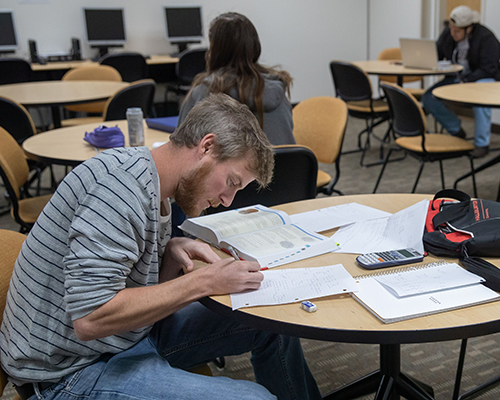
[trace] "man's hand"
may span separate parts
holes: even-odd
[[[228,258],[223,260],[215,262],[201,269],[200,272],[209,274],[206,279],[210,289],[211,295],[222,294],[228,294],[241,292],[247,290],[254,290],[259,288],[264,277],[260,270],[260,266],[257,262],[251,261],[236,261],[232,258]]]
[[[199,260],[210,264],[219,261],[220,257],[214,252],[208,244],[197,241],[187,238],[173,238],[167,242],[162,261],[162,265],[160,273],[160,282],[164,282],[168,280],[176,278],[182,271],[186,272],[190,272],[193,270],[194,266],[193,260]]]

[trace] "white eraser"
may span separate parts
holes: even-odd
[[[308,312],[314,312],[317,310],[317,306],[313,303],[309,301],[303,301],[301,304],[301,308]]]

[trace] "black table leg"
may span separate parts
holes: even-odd
[[[57,129],[61,127],[61,119],[60,110],[59,106],[53,106],[51,107],[52,119],[54,129]]]
[[[380,345],[380,370],[376,371],[338,389],[324,397],[324,399],[346,400],[353,399],[372,393],[376,393],[375,400],[399,400],[401,395],[407,399],[412,400],[433,400],[433,389],[427,385],[410,378],[400,371],[400,344],[391,344],[389,345]]]
[[[478,167],[473,169],[475,174],[484,170],[490,167],[499,163],[500,163],[500,155],[499,155],[482,164]],[[472,174],[473,173],[469,172],[456,179],[455,184],[454,182],[454,187],[456,190],[458,182],[472,175]]]

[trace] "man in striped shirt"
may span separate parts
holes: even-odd
[[[26,239],[14,269],[0,334],[1,364],[23,398],[68,399],[83,397],[91,399],[272,399],[321,399],[318,388],[305,362],[298,339],[256,330],[215,314],[195,301],[209,295],[233,293],[258,288],[263,278],[257,263],[220,258],[205,244],[186,238],[171,238],[170,199],[174,199],[187,215],[196,216],[210,206],[229,205],[237,191],[256,179],[263,187],[271,180],[274,161],[272,147],[249,108],[225,95],[211,95],[196,106],[166,144],[150,152],[146,147],[112,149],[101,153],[73,170],[63,181]],[[238,354],[251,350],[257,383],[191,374],[184,370],[220,356]],[[193,259],[207,262],[206,267],[194,270]]]

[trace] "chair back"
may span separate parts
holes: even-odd
[[[76,80],[80,81],[91,80],[95,81],[99,80],[106,81],[122,81],[122,78],[119,72],[114,68],[108,65],[96,65],[98,66],[93,66],[74,68],[65,73],[61,80],[65,81],[72,80]],[[102,113],[105,107],[106,101],[97,101],[99,102],[94,102],[76,105],[69,105],[65,107],[68,111],[94,113]]]
[[[0,97],[0,126],[12,135],[18,144],[22,144],[24,140],[36,134],[36,128],[31,116],[24,106],[10,99],[4,97]]]
[[[20,188],[27,182],[29,175],[29,167],[23,150],[13,137],[5,129],[0,127],[0,170],[3,180],[12,202],[17,201],[20,197]]]
[[[31,81],[32,77],[32,71],[31,66],[26,60],[18,58],[7,58],[5,59],[0,59],[0,84],[9,84],[27,82]]]
[[[117,92],[107,101],[104,112],[104,121],[125,119],[127,109],[131,107],[138,107],[142,109],[144,118],[150,117],[154,98],[155,88],[154,80],[148,79],[134,82],[129,86]]]
[[[305,100],[296,105],[293,109],[293,120],[294,126],[293,133],[297,144],[310,148],[314,153],[319,162],[331,164],[335,162],[339,155],[341,150],[347,123],[348,111],[346,103],[337,97],[324,97],[314,97]]]
[[[331,61],[330,66],[331,72],[335,87],[336,95],[346,102],[355,101],[370,100],[372,97],[372,87],[369,78],[363,70],[353,64],[342,61]]]
[[[425,115],[417,100],[409,92],[397,85],[389,83],[382,82],[380,86],[381,86],[388,101],[394,131],[397,135],[404,136],[413,136],[424,135],[426,131]]]
[[[114,67],[120,74],[124,82],[132,82],[147,78],[148,69],[146,61],[143,55],[139,53],[129,52],[123,52],[125,53],[108,54],[100,59],[99,63],[103,65],[108,65]]]
[[[378,55],[377,60],[401,60],[402,58],[401,54],[401,50],[398,46],[393,48],[387,48],[381,51]],[[379,81],[383,81],[393,83],[397,83],[397,76],[379,75]],[[407,76],[403,78],[403,83],[422,81],[423,80],[423,76]]]
[[[316,185],[318,166],[316,158],[313,152],[307,147],[296,145],[281,145],[274,147],[275,159],[274,173],[272,181],[267,188],[259,190],[256,181],[252,182],[243,189],[237,192],[233,201],[229,207],[220,206],[216,208],[210,208],[206,211],[210,214],[257,204],[261,204],[270,207],[280,204],[302,200],[315,198],[316,194]]]
[[[179,56],[179,60],[176,66],[176,76],[180,81],[182,85],[190,85],[196,75],[206,70],[206,62],[205,57],[207,49],[204,48],[200,49],[184,50]]]
[[[0,273],[2,278],[0,280],[0,324],[1,324],[6,303],[7,292],[8,292],[10,280],[16,260],[20,252],[21,248],[26,236],[20,233],[10,230],[0,229],[0,254],[3,254],[0,258]],[[7,376],[2,369],[0,372],[0,396],[2,395],[8,381]]]

